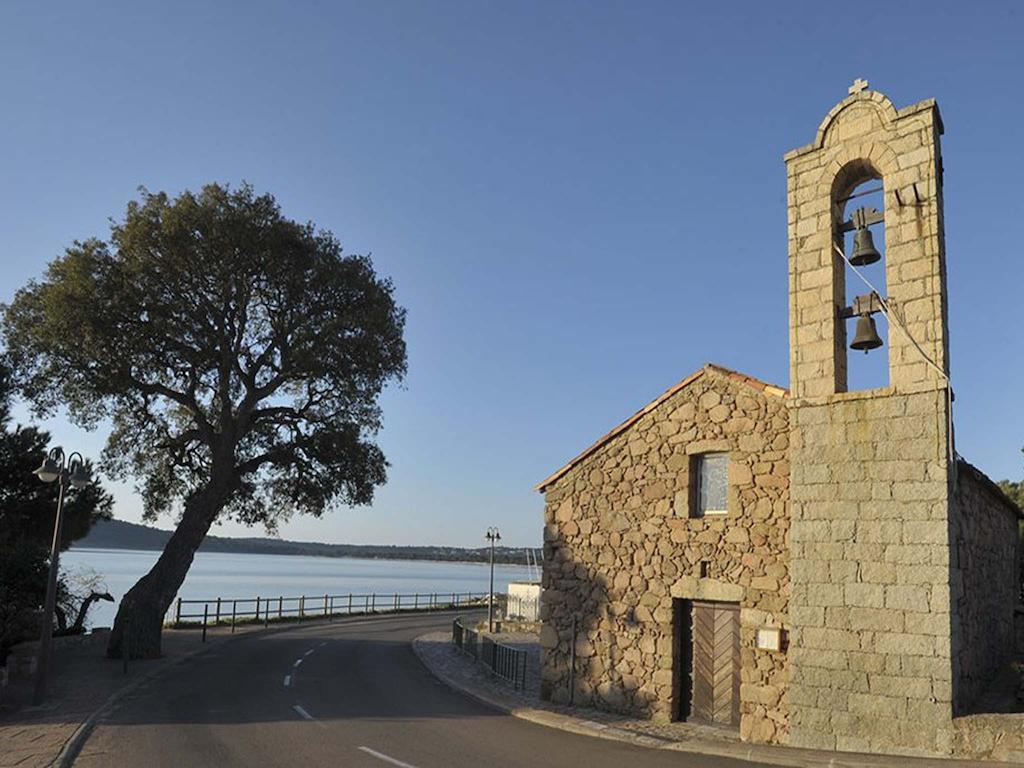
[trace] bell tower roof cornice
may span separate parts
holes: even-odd
[[[928,110],[934,111],[939,135],[943,134],[944,130],[937,103],[934,98],[925,99],[902,109],[897,110],[890,99],[882,92],[867,89],[868,84],[866,80],[858,78],[848,90],[849,95],[832,107],[820,123],[814,140],[810,143],[786,152],[783,159],[787,162],[800,156],[824,148],[830,128],[842,112],[851,107],[865,102],[876,107],[883,122],[889,123]]]

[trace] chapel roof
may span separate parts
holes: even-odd
[[[958,455],[958,467],[959,471],[973,477],[988,493],[991,498],[1019,519],[1024,519],[1024,511],[992,480],[982,471]]]

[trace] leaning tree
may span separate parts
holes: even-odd
[[[109,240],[77,241],[49,266],[44,278],[21,289],[4,312],[3,333],[19,389],[42,414],[65,405],[73,421],[88,428],[107,418],[113,426],[103,455],[103,468],[113,477],[135,477],[148,520],[170,510],[178,514],[178,524],[154,567],[123,596],[110,639],[107,655],[159,656],[162,621],[213,521],[225,518],[272,528],[295,511],[319,516],[335,506],[368,504],[385,479],[387,462],[373,438],[382,421],[378,398],[385,385],[405,375],[404,310],[395,304],[392,281],[378,277],[368,256],[345,255],[333,234],[284,218],[273,196],[213,184],[174,198],[141,190],[121,221],[112,223]]]

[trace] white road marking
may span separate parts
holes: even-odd
[[[307,657],[317,649],[313,648],[308,650],[297,660],[293,664],[293,669],[297,670],[304,660]],[[290,674],[284,677],[284,687],[291,687],[292,675]],[[321,643],[321,646],[325,644],[327,643]]]
[[[307,720],[313,720],[315,719],[309,712],[304,709],[301,705],[295,704],[292,709],[303,718]]]
[[[360,746],[358,749],[378,759],[400,768],[417,768],[413,765],[399,760],[365,746]]]

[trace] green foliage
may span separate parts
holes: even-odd
[[[0,546],[0,665],[6,657],[11,646],[25,639],[38,636],[39,628],[37,611],[44,601],[48,568],[46,549],[36,546],[22,546],[18,547]]]
[[[42,483],[34,474],[47,452],[51,439],[49,433],[30,426],[11,426],[9,413],[10,385],[4,382],[5,377],[0,373],[0,480],[0,547],[39,547],[48,552],[52,541],[58,493],[58,483]],[[72,542],[85,536],[96,520],[111,518],[112,497],[95,481],[84,489],[71,491],[65,496],[64,521],[61,548],[66,549]]]
[[[1002,480],[997,483],[998,486],[1007,497],[1016,504],[1018,508],[1024,510],[1024,481],[1016,481]],[[1024,558],[1022,558],[1020,566],[1021,590],[1021,598],[1024,599]],[[1018,521],[1018,531],[1022,548],[1024,548],[1024,520]]]
[[[1021,509],[1024,510],[1024,480],[1018,481],[1001,480],[997,484],[1001,491]],[[1022,542],[1024,542],[1024,519],[1019,525]],[[1021,567],[1024,568],[1024,562]],[[1021,452],[1024,453],[1024,448]]]
[[[1002,492],[1019,507],[1024,509],[1024,481],[1013,482],[1008,480],[1004,480],[997,483]]]
[[[1006,480],[1002,480],[997,483],[998,486],[1006,496],[1018,506],[1018,508],[1024,509],[1024,481],[1015,482]],[[1024,520],[1019,521],[1019,534],[1023,544],[1024,542]]]
[[[45,278],[20,290],[5,313],[3,330],[19,387],[42,414],[66,404],[73,421],[87,427],[107,417],[114,423],[104,454],[104,469],[115,477],[137,477],[149,519],[188,500],[215,480],[231,490],[218,509],[247,524],[261,522],[269,529],[294,511],[319,515],[336,503],[367,504],[386,476],[385,456],[371,440],[381,424],[377,397],[388,380],[400,380],[405,374],[404,311],[394,303],[390,280],[377,278],[369,257],[345,255],[333,234],[284,218],[272,196],[213,184],[173,199],[142,190],[140,199],[129,204],[123,221],[112,224],[109,243],[94,239],[77,242],[49,266]]]
[[[39,632],[34,612],[42,605],[45,594],[49,552],[54,528],[58,489],[57,484],[43,484],[33,473],[40,465],[50,442],[49,433],[32,427],[11,427],[9,403],[11,394],[10,379],[4,366],[0,362],[0,658],[4,657],[9,646]],[[84,489],[72,491],[66,494],[61,548],[65,549],[87,533],[97,520],[110,518],[112,498],[97,482]],[[62,583],[62,592],[68,591]]]
[[[1018,481],[1002,480],[997,482],[998,486],[1003,493],[1020,508],[1024,510],[1024,480]],[[1024,455],[1024,447],[1020,450]]]

